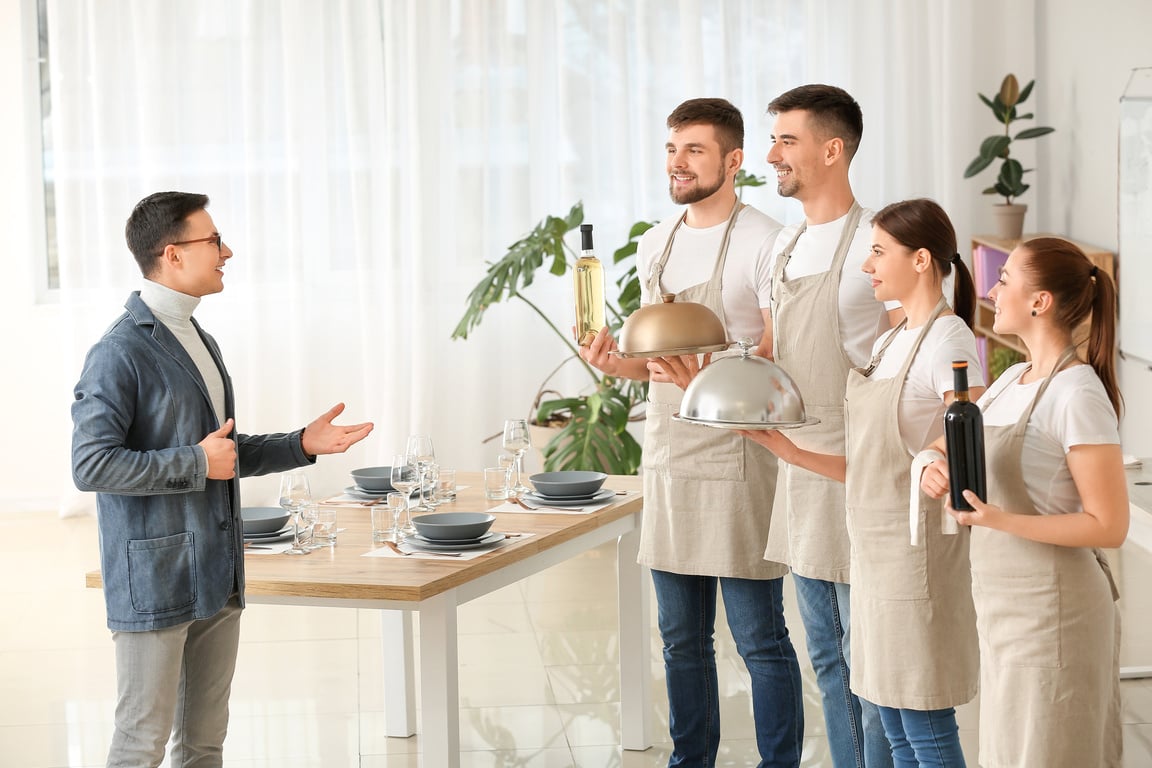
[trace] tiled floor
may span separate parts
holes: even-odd
[[[653,628],[651,663],[658,743],[646,752],[622,752],[619,747],[614,553],[606,547],[465,606],[460,613],[462,740],[465,766],[513,768],[647,768],[665,765],[669,754],[659,643]],[[2,768],[102,767],[110,737],[114,687],[113,655],[100,593],[83,587],[83,573],[97,564],[94,520],[26,514],[0,514],[0,597],[5,610],[0,629],[0,761]],[[420,738],[384,738],[380,666],[393,661],[381,647],[377,614],[365,610],[251,606],[244,615],[239,667],[234,684],[225,765],[231,767],[395,768],[419,765]],[[718,632],[723,729],[721,766],[751,766],[756,762],[746,675],[725,628]],[[1152,555],[1133,549],[1113,554],[1125,595],[1125,664],[1152,664],[1152,619],[1148,611],[1147,585],[1152,583]],[[1124,681],[1125,767],[1152,767],[1152,680]],[[815,686],[806,667],[804,766],[830,765]],[[976,705],[961,709],[962,738],[970,764],[976,765]],[[789,585],[788,621],[801,654],[803,643]]]

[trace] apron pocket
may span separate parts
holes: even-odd
[[[1061,664],[1061,619],[1059,575],[1050,572],[1042,574],[982,574],[973,572],[973,592],[982,651],[986,648],[991,653],[986,662],[998,666],[1032,668],[1059,668]]]
[[[909,542],[907,508],[891,509],[864,509],[848,510],[847,519],[854,563],[853,576],[853,589],[859,588],[869,597],[885,600],[922,600],[928,598],[928,551],[926,546],[912,547]]]
[[[132,606],[136,612],[151,614],[162,614],[186,608],[195,602],[195,556],[192,532],[184,532],[155,539],[129,540],[127,548],[129,583]]]
[[[647,425],[641,463],[646,471],[661,473],[673,479],[712,481],[743,481],[745,477],[745,439],[728,430],[689,424],[672,420],[673,407],[667,405],[650,403],[647,414]],[[758,446],[753,446],[748,450],[765,450]]]

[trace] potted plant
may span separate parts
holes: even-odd
[[[990,136],[983,140],[979,149],[979,154],[968,166],[964,173],[964,179],[978,174],[998,159],[1002,160],[995,184],[983,190],[984,194],[1001,195],[1005,201],[994,206],[999,236],[1008,239],[1020,239],[1027,205],[1015,202],[1030,186],[1023,181],[1024,174],[1033,170],[1024,168],[1016,158],[1010,156],[1010,145],[1016,140],[1036,138],[1054,132],[1054,127],[1029,127],[1012,136],[1012,126],[1016,121],[1034,119],[1033,113],[1020,114],[1017,109],[1031,94],[1035,80],[1031,81],[1021,90],[1015,76],[1009,73],[1002,82],[1000,90],[991,100],[982,94],[977,95],[992,111],[997,121],[1003,125],[1003,133]]]
[[[647,383],[606,376],[581,359],[574,341],[524,292],[545,267],[552,276],[567,276],[578,256],[566,240],[568,234],[578,229],[584,218],[583,204],[578,201],[564,217],[546,216],[526,235],[511,245],[499,260],[490,264],[483,279],[470,291],[466,311],[452,334],[452,339],[465,339],[491,305],[513,298],[523,302],[550,328],[571,353],[545,378],[534,397],[532,423],[553,428],[555,433],[543,449],[545,469],[594,469],[613,474],[636,474],[640,464],[641,445],[626,431],[630,420],[646,398]],[[618,330],[624,318],[639,305],[639,285],[634,266],[616,281],[619,291],[615,302],[606,302],[612,330]],[[589,374],[591,392],[567,397],[547,388],[548,382],[562,367],[576,360]],[[654,224],[638,221],[631,229],[628,243],[613,254],[615,264],[635,255],[638,237]]]
[[[640,466],[641,446],[627,430],[629,422],[642,419],[648,383],[605,375],[582,360],[571,334],[564,332],[525,292],[542,269],[555,277],[567,277],[579,254],[566,242],[569,234],[577,231],[584,218],[583,202],[577,202],[564,217],[546,216],[526,235],[511,245],[499,260],[490,264],[482,280],[470,291],[466,309],[451,338],[464,339],[480,323],[486,310],[493,305],[512,298],[523,302],[551,329],[570,354],[543,380],[532,401],[532,424],[552,428],[553,435],[543,447],[544,465],[547,470],[570,469],[594,469],[613,474],[636,474]],[[640,220],[631,226],[626,243],[612,253],[613,265],[633,261],[616,281],[616,300],[605,300],[610,329],[616,334],[627,317],[640,306],[640,285],[634,260],[640,236],[655,224]],[[575,395],[564,395],[548,388],[548,383],[562,367],[575,361],[589,373],[589,389]],[[739,171],[735,183],[738,193],[742,187],[764,185],[765,179]]]

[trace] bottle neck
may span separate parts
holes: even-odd
[[[954,378],[954,392],[955,400],[962,402],[970,402],[967,372],[967,367],[953,368]]]

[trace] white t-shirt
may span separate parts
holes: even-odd
[[[872,211],[865,208],[858,227],[853,238],[842,270],[839,297],[839,319],[843,347],[848,358],[857,366],[864,366],[870,360],[873,343],[878,335],[890,328],[886,310],[899,308],[899,302],[880,303],[875,298],[870,276],[860,270],[870,252],[873,239],[871,223]],[[830,222],[808,226],[797,242],[783,273],[786,280],[825,272],[830,269],[847,217],[846,215]],[[791,241],[800,225],[796,224],[784,228],[778,236],[773,260]]]
[[[974,335],[962,319],[954,315],[943,315],[938,318],[929,330],[910,367],[901,391],[898,413],[899,431],[910,456],[922,450],[943,435],[943,417],[946,407],[943,396],[954,390],[953,361],[964,360],[968,361],[968,379],[971,386],[983,386],[983,373],[979,361]],[[871,376],[873,380],[891,379],[898,374],[921,330],[917,328],[900,330]],[[895,330],[890,330],[877,340],[873,349],[875,353]]]
[[[723,284],[722,296],[728,339],[734,341],[747,336],[758,343],[764,332],[763,310],[770,304],[772,247],[781,228],[780,224],[752,206],[745,206],[738,215],[732,231],[722,276]],[[671,253],[661,275],[661,290],[675,293],[708,281],[712,274],[727,224],[726,220],[712,227],[693,228],[684,223],[676,232]],[[678,214],[662,221],[642,236],[637,250],[637,271],[641,286],[641,302],[647,305],[660,298],[650,295],[647,286],[652,267],[659,261],[672,229],[680,218]]]
[[[1036,406],[1026,427],[1022,460],[1022,472],[1029,497],[1038,512],[1045,514],[1073,513],[1082,510],[1080,497],[1068,468],[1065,455],[1073,445],[1120,444],[1117,418],[1103,385],[1090,365],[1078,364],[1058,372]],[[1008,369],[989,388],[979,401],[986,427],[1014,424],[1032,402],[1043,379],[1021,385],[1018,379],[1030,363],[1020,363]]]

